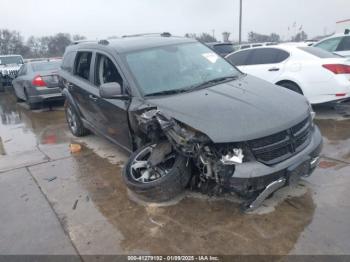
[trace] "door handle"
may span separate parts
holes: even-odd
[[[281,70],[279,69],[281,68],[273,67],[275,68],[271,68],[267,71],[274,72]]]
[[[99,98],[93,95],[89,95],[89,99],[94,100],[92,101],[97,101],[98,99]]]

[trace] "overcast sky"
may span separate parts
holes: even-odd
[[[84,35],[91,39],[147,32],[160,32],[167,31],[177,35],[183,35],[187,32],[191,33],[210,32],[214,29],[216,35],[220,40],[222,31],[234,32],[235,39],[238,39],[238,14],[239,0],[17,0],[1,0],[0,28],[7,28],[20,31],[25,37],[32,35],[40,36],[53,34],[59,32],[65,32]],[[261,33],[278,33],[283,37],[288,37],[288,28],[296,22],[298,27],[303,24],[303,28],[310,37],[323,34],[325,30],[329,33],[335,30],[335,22],[344,19],[350,19],[350,0],[243,0],[244,7],[243,20],[243,36],[246,40],[248,31],[255,31]]]

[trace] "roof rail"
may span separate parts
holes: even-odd
[[[157,36],[166,37],[170,37],[172,36],[171,33],[167,32],[164,32],[160,33],[147,33],[141,34],[127,35],[123,35],[122,38],[134,37],[149,36]]]
[[[78,41],[73,41],[71,45],[75,45],[83,43],[87,43],[92,42],[90,43],[95,42],[95,43],[98,41],[94,40],[76,40]]]

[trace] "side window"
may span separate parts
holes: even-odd
[[[99,86],[103,84],[112,82],[116,82],[123,86],[123,82],[122,78],[115,65],[107,56],[100,54],[96,54],[95,78],[95,86]]]
[[[336,51],[339,44],[342,39],[341,37],[337,37],[339,38],[334,38],[323,41],[318,44],[317,44],[314,46],[323,49],[327,51],[332,52]]]
[[[350,37],[344,37],[338,46],[336,50],[337,51],[349,51],[350,49]]]
[[[252,57],[251,55],[249,63],[250,65],[271,64],[280,63],[285,60],[289,57],[288,53],[282,50],[273,48],[259,48],[261,49],[256,49],[252,50],[253,52]]]
[[[62,69],[72,73],[73,71],[74,61],[76,53],[77,52],[70,52],[66,54],[65,53],[61,66]]]
[[[238,66],[247,65],[249,54],[250,56],[251,51],[249,50],[245,51],[241,51],[234,54],[233,54],[227,58],[232,64]]]
[[[83,78],[87,80],[89,80],[89,76],[91,64],[91,60],[92,54],[91,52],[78,52],[76,57],[75,62],[74,74]]]

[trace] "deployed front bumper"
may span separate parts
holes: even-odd
[[[229,188],[240,195],[247,196],[254,192],[260,192],[264,190],[273,183],[282,179],[278,184],[283,186],[287,185],[291,180],[295,181],[296,177],[307,176],[311,175],[318,164],[319,160],[319,156],[321,152],[323,143],[321,134],[317,126],[315,126],[312,135],[310,143],[305,149],[294,156],[282,162],[275,165],[269,166],[256,161],[244,163],[240,165],[237,165],[233,176],[229,179]]]

